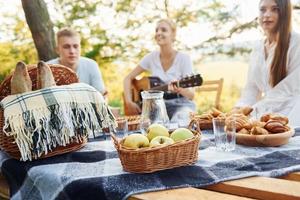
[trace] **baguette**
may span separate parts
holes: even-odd
[[[37,88],[40,89],[49,87],[54,86],[56,85],[52,72],[49,66],[45,62],[41,61],[38,63],[37,72]]]
[[[27,68],[27,66],[22,62],[18,62],[16,66],[16,68],[13,74],[10,82],[11,90],[11,94],[17,94],[32,91],[32,82],[29,75]]]

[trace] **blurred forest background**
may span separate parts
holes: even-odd
[[[221,101],[222,111],[229,111],[237,99],[244,84],[248,66],[247,62],[253,41],[262,35],[257,27],[256,15],[252,13],[244,13],[250,11],[242,4],[247,1],[233,0],[141,0],[24,0],[15,3],[10,9],[6,9],[8,1],[0,0],[0,20],[1,24],[0,31],[0,82],[13,70],[17,62],[22,60],[29,64],[36,63],[40,59],[46,60],[55,57],[54,49],[54,33],[62,27],[69,26],[75,29],[82,35],[82,55],[96,60],[100,67],[106,86],[109,91],[109,104],[113,106],[122,107],[122,81],[126,74],[137,65],[140,59],[147,53],[157,48],[153,39],[156,22],[161,18],[171,18],[176,22],[178,30],[176,48],[191,55],[194,63],[194,71],[202,74],[204,80],[224,78],[224,86]],[[197,94],[196,100],[199,112],[203,112],[213,105],[214,94]],[[294,28],[297,29],[300,23],[300,19],[298,11],[300,5],[299,1],[294,1]],[[46,34],[41,36],[38,32]]]

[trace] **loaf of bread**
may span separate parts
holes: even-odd
[[[56,85],[52,72],[49,66],[45,62],[41,61],[38,63],[37,70],[37,88],[40,89],[49,87],[54,86]]]
[[[32,82],[28,73],[27,66],[22,62],[18,62],[16,66],[16,68],[13,74],[10,82],[11,90],[11,94],[18,94],[20,93],[32,91]]]

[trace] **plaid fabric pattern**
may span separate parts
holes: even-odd
[[[95,88],[83,83],[75,83],[75,84],[60,86],[55,86],[35,91],[14,95],[8,96],[1,101],[1,105],[4,109],[4,116],[5,120],[4,131],[9,137],[13,135],[21,153],[23,161],[30,160],[34,157],[39,157],[42,153],[46,153],[53,148],[57,146],[64,146],[75,140],[85,137],[91,132],[96,131],[102,131],[102,128],[114,127],[115,123],[113,115],[107,107],[101,94]]]
[[[296,134],[287,145],[272,148],[237,146],[236,150],[232,152],[221,152],[215,151],[211,132],[204,132],[199,151],[199,159],[195,165],[180,167],[148,174],[134,174],[123,171],[118,155],[111,141],[90,141],[84,148],[79,151],[32,162],[22,162],[7,158],[4,153],[0,154],[0,160],[2,172],[8,180],[10,184],[12,200],[19,199],[28,200],[26,199],[34,200],[43,199],[48,200],[55,199],[74,200],[78,199],[93,200],[91,199],[111,200],[126,199],[131,195],[137,193],[183,187],[201,187],[224,181],[253,176],[262,176],[275,177],[284,175],[291,172],[300,170],[300,132],[296,132]]]

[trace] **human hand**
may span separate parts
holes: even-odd
[[[173,82],[171,82],[168,86],[168,90],[175,93],[181,94],[181,93],[183,89],[183,88],[178,86],[175,81]]]
[[[103,91],[105,92],[101,93],[103,97],[105,102],[108,103],[108,91]]]
[[[102,93],[102,94],[104,98],[107,98],[108,96],[108,91],[107,90]]]
[[[129,102],[127,102],[126,105],[125,105],[130,112],[131,115],[136,115],[141,114],[141,109],[135,102],[131,101]]]

